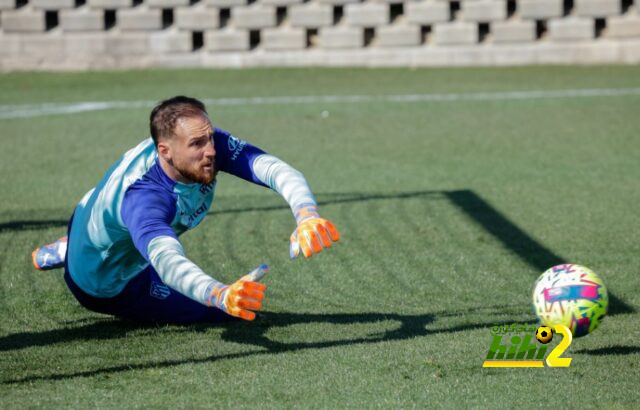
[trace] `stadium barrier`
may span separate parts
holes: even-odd
[[[0,0],[0,69],[65,69],[162,67],[333,66],[415,66],[640,63],[640,0],[288,0]]]

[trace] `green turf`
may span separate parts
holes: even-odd
[[[290,162],[305,174],[320,203],[322,214],[336,223],[344,238],[334,248],[310,260],[288,260],[288,237],[295,223],[285,203],[274,193],[226,175],[220,177],[213,214],[183,239],[189,257],[217,278],[229,282],[263,262],[271,265],[265,309],[255,322],[220,326],[139,326],[82,310],[66,289],[60,272],[38,273],[29,265],[30,249],[61,234],[73,206],[119,156],[147,135],[147,107],[1,120],[0,192],[0,407],[275,407],[481,407],[546,406],[558,401],[568,407],[637,407],[640,375],[640,287],[637,277],[640,270],[640,95],[602,97],[488,101],[327,103],[221,106],[210,109],[214,123]],[[55,74],[17,73],[0,75],[0,106],[51,102],[154,100],[181,93],[206,98],[261,96],[364,95],[640,87],[640,66],[401,70],[327,69],[221,71],[171,71]],[[612,313],[594,334],[575,340],[564,355],[574,358],[569,369],[482,369],[492,339],[489,331],[494,323],[533,322],[529,304],[531,286],[543,269],[560,260],[583,264],[601,274],[614,298]]]

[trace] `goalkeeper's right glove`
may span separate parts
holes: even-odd
[[[254,320],[256,314],[252,310],[257,311],[261,309],[266,285],[257,282],[266,275],[269,269],[267,265],[263,264],[251,272],[229,286],[212,284],[208,292],[209,296],[207,304],[218,308],[230,315],[249,321]]]

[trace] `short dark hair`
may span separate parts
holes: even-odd
[[[150,116],[150,132],[156,147],[160,139],[169,138],[173,135],[177,120],[184,117],[193,117],[204,114],[208,115],[204,104],[195,98],[183,96],[176,96],[162,101],[152,109]]]

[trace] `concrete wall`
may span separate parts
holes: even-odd
[[[407,66],[625,63],[640,64],[640,0],[265,0],[0,0],[0,69],[62,69],[117,68],[163,66],[180,67],[313,66]]]

